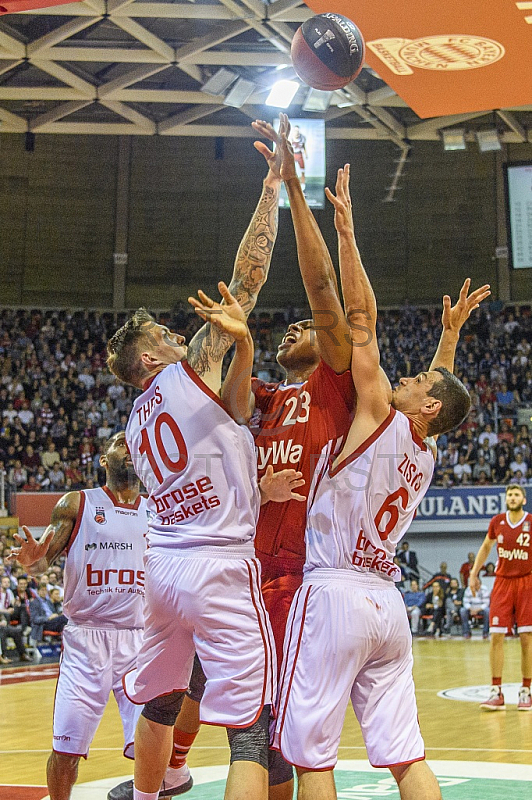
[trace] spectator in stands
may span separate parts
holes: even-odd
[[[449,634],[451,631],[453,622],[461,619],[461,612],[463,601],[464,589],[459,587],[458,579],[452,578],[450,582],[448,592],[445,601],[445,612],[446,616],[445,623],[445,631]],[[473,564],[474,562],[474,553],[473,555]]]
[[[412,579],[410,583],[410,590],[405,592],[403,596],[408,616],[410,620],[411,631],[413,636],[417,636],[419,629],[419,623],[424,605],[426,601],[425,593],[419,590],[419,585],[417,579]]]
[[[56,462],[53,466],[52,470],[49,471],[48,475],[50,482],[50,487],[52,491],[58,492],[64,490],[65,480],[65,475],[61,467],[60,462]]]
[[[474,563],[475,559],[475,553],[469,551],[467,561],[461,565],[459,573],[461,584],[463,589],[467,588],[470,571]]]
[[[49,598],[52,605],[54,611],[58,616],[62,615],[63,611],[63,605],[61,592],[60,587],[56,586],[49,590]]]
[[[480,455],[478,459],[473,468],[472,474],[473,480],[475,483],[479,481],[481,473],[484,473],[486,479],[491,478],[492,471],[490,466],[485,459],[484,455]]]
[[[22,637],[22,629],[20,625],[12,625],[15,598],[10,585],[10,580],[9,576],[3,575],[0,581],[0,664],[5,665],[13,662],[7,656],[7,638],[13,638],[20,660],[29,660],[29,658],[25,658],[25,650]]]
[[[494,481],[497,484],[502,484],[509,483],[511,479],[512,475],[505,455],[501,453],[498,457],[496,464],[492,472]]]
[[[457,483],[463,482],[464,474],[467,480],[470,480],[472,474],[472,470],[470,465],[466,462],[466,458],[465,454],[460,454],[458,459],[458,463],[454,467],[454,475]]]
[[[22,643],[23,653],[19,648],[19,659],[22,661],[32,661],[26,652],[23,642],[23,638],[26,633],[30,631],[30,616],[29,609],[31,600],[33,597],[32,593],[28,587],[28,579],[26,575],[20,575],[17,580],[17,587],[14,593],[13,610],[11,614],[9,636],[15,633]]]
[[[479,578],[480,588],[474,597],[471,589],[469,587],[465,590],[463,598],[463,606],[461,611],[462,629],[463,636],[467,639],[471,638],[470,619],[472,615],[481,614],[483,619],[483,638],[487,639],[489,635],[489,611],[490,593]]]
[[[509,468],[513,478],[519,470],[522,476],[527,477],[529,468],[528,465],[524,460],[523,454],[520,452],[518,452],[515,457],[514,461],[511,462]]]
[[[440,583],[436,579],[425,593],[426,599],[422,615],[431,617],[427,632],[429,636],[442,635],[442,630],[444,622],[445,606],[445,593]]]
[[[419,572],[418,561],[416,553],[410,550],[408,541],[403,541],[401,544],[401,548],[397,555],[398,560],[403,567],[406,579],[410,580],[414,579],[418,581],[419,579]]]
[[[63,588],[60,584],[57,572],[54,568],[50,568],[44,577],[47,581],[47,589],[51,598],[52,590],[57,589],[60,599],[64,598],[63,597]]]
[[[439,571],[435,572],[431,577],[426,583],[423,588],[425,590],[432,586],[436,581],[439,582],[445,592],[449,585],[452,576],[447,572],[448,566],[446,562],[441,562]]]
[[[67,622],[67,618],[62,614],[57,614],[51,601],[48,597],[47,586],[45,584],[38,587],[37,597],[30,602],[31,641],[35,643],[42,641],[43,633],[44,629],[52,631],[56,633],[61,633]]]
[[[56,449],[56,445],[54,441],[50,441],[45,451],[41,455],[41,463],[45,470],[51,470],[54,464],[60,462],[60,456]]]

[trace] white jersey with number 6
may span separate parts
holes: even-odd
[[[126,438],[137,473],[150,493],[148,504],[150,515],[148,543],[151,548],[190,548],[235,545],[239,547],[252,546],[260,503],[253,439],[248,429],[235,423],[226,411],[220,400],[195,373],[187,361],[166,366],[152,381],[135,403],[126,430]]]
[[[350,455],[332,469],[334,457],[334,443],[330,442],[321,454],[309,496],[309,505],[306,534],[306,555],[305,574],[314,569],[342,569],[358,572],[376,574],[387,580],[400,581],[400,570],[393,562],[397,544],[406,532],[422,499],[430,484],[434,468],[434,458],[430,448],[415,432],[409,418],[392,408],[388,416],[374,433]]]

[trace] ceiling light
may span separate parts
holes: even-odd
[[[213,95],[222,95],[236,79],[237,77],[236,73],[224,68],[220,68],[214,75],[212,75],[200,89],[200,91]]]
[[[299,82],[287,80],[279,80],[271,88],[270,92],[265,102],[266,106],[272,106],[280,108],[288,108],[296,94],[300,86]]]
[[[323,112],[327,110],[330,104],[333,93],[332,91],[323,91],[312,88],[310,88],[302,107],[302,111],[313,112]]]
[[[461,150],[466,150],[467,148],[465,137],[465,130],[461,128],[450,129],[442,130],[442,134],[444,150],[448,151]]]
[[[224,104],[239,108],[244,105],[247,100],[253,92],[256,86],[256,84],[251,81],[241,78],[239,78],[227,95],[224,101]]]
[[[502,147],[497,129],[488,129],[486,130],[480,130],[475,133],[480,152],[500,151]]]

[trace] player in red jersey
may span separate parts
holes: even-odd
[[[532,515],[524,510],[526,499],[524,487],[511,483],[506,490],[506,512],[491,518],[487,535],[478,552],[469,577],[469,585],[474,593],[480,588],[479,571],[485,563],[494,543],[496,543],[498,559],[495,573],[496,577],[490,600],[490,662],[492,674],[492,687],[490,696],[480,707],[487,711],[505,710],[505,703],[501,688],[504,659],[504,641],[507,630],[517,624],[521,645],[521,662],[523,683],[519,692],[518,711],[532,711],[531,687],[532,671]]]
[[[354,407],[354,389],[350,371],[351,349],[348,326],[339,296],[337,279],[329,252],[305,198],[297,175],[293,152],[287,140],[289,128],[288,116],[280,114],[284,138],[263,120],[253,123],[254,129],[262,136],[276,142],[276,155],[262,142],[254,143],[273,171],[281,156],[280,175],[287,189],[296,237],[299,264],[313,318],[290,325],[279,347],[277,360],[287,375],[282,383],[265,383],[254,378],[252,382],[252,406],[243,416],[254,413],[252,423],[257,449],[259,479],[270,466],[276,469],[293,468],[302,473],[305,484],[302,491],[307,493],[321,449],[330,439],[339,437],[348,429]],[[261,588],[272,626],[280,668],[285,627],[292,598],[302,582],[305,551],[306,504],[290,501],[286,503],[269,503],[261,507],[255,545],[262,570]],[[182,768],[199,728],[198,705],[203,694],[201,666],[196,662],[188,693],[176,723],[172,764],[174,768]],[[293,794],[293,770],[278,753],[271,751],[269,775],[269,800],[289,800]],[[226,380],[224,392],[231,393],[230,383]]]

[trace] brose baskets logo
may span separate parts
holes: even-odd
[[[106,519],[105,511],[104,508],[98,507],[97,507],[95,511],[95,513],[94,520],[99,524],[105,524],[107,520]]]
[[[402,76],[414,74],[413,68],[444,72],[474,69],[490,65],[501,59],[505,53],[504,45],[487,37],[462,34],[456,35],[435,35],[413,40],[402,38],[386,38],[367,42],[368,48],[383,61],[394,74]]]

